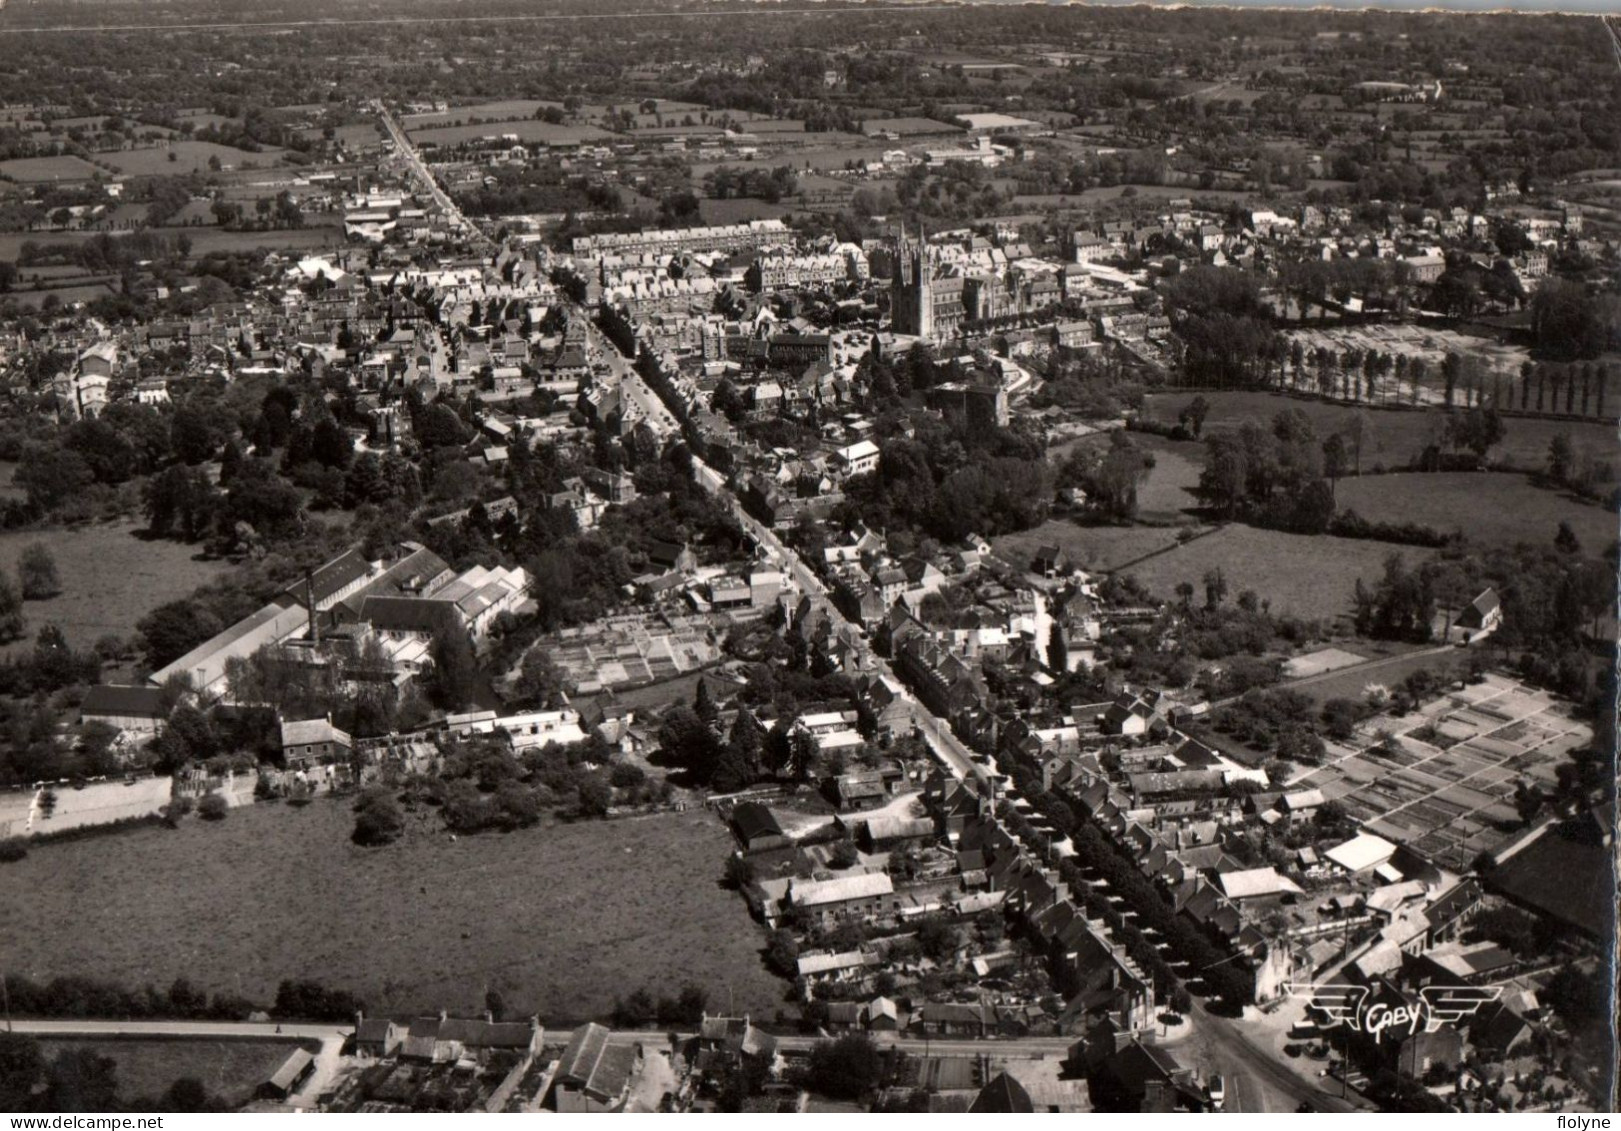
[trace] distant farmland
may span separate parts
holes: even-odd
[[[340,246],[345,242],[341,226],[330,223],[297,228],[266,231],[229,231],[212,225],[147,229],[154,235],[176,240],[182,235],[190,240],[193,258],[217,251],[250,251],[262,248],[267,250],[310,249]],[[62,232],[26,232],[0,233],[0,259],[17,260],[23,243],[78,245],[103,234],[95,231],[66,231]]]
[[[275,166],[286,150],[271,148],[252,152],[210,142],[185,140],[174,142],[166,147],[157,147],[100,153],[98,159],[128,175],[149,176],[178,175],[205,170],[211,157],[216,157],[225,169],[241,169],[250,164],[265,168]]]
[[[1086,526],[1061,518],[1052,520],[1032,529],[1002,536],[994,540],[994,549],[1000,556],[1019,568],[1029,568],[1037,550],[1044,546],[1058,546],[1077,567],[1093,572],[1117,570],[1147,555],[1166,550],[1177,545],[1178,529],[1169,527],[1133,526]]]
[[[431,145],[448,146],[487,138],[495,139],[514,134],[519,141],[527,143],[564,144],[615,140],[616,135],[591,125],[558,125],[536,120],[514,120],[475,125],[436,127],[409,131],[411,139],[418,146]]]
[[[561,107],[561,103],[530,99],[511,99],[456,107],[443,111],[409,114],[402,116],[401,121],[406,129],[413,132],[429,128],[447,126],[457,122],[466,122],[476,118],[488,121],[507,121],[533,119],[539,109],[546,106]]]

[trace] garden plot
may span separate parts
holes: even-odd
[[[1481,851],[1495,851],[1512,837],[1521,824],[1512,802],[1516,783],[1529,780],[1550,787],[1557,779],[1557,767],[1591,739],[1591,731],[1545,693],[1496,674],[1443,698],[1416,717],[1379,717],[1366,723],[1365,734],[1402,729],[1394,749],[1370,748],[1311,771],[1299,784],[1322,789],[1372,832],[1409,846],[1445,867],[1466,868]],[[1433,744],[1415,738],[1411,732],[1428,727],[1438,738]]]

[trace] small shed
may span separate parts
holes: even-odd
[[[272,1075],[259,1086],[256,1094],[262,1099],[284,1102],[294,1094],[313,1074],[315,1067],[314,1057],[307,1049],[297,1048],[292,1051]]]
[[[732,810],[731,819],[733,830],[744,850],[748,852],[784,847],[791,842],[768,807],[758,802],[741,802]]]

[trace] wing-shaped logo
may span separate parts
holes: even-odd
[[[1436,1032],[1442,1024],[1454,1024],[1463,1018],[1474,1014],[1486,1004],[1497,1001],[1503,992],[1500,986],[1432,985],[1421,988],[1419,996],[1425,1008],[1426,1032]]]
[[[1288,984],[1287,991],[1291,997],[1308,999],[1310,1008],[1314,1008],[1326,1016],[1328,1028],[1343,1025],[1353,1029],[1359,1029],[1362,1008],[1369,992],[1367,987],[1354,984],[1308,984]]]

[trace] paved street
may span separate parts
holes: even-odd
[[[39,1036],[184,1038],[188,1039],[321,1040],[323,1056],[335,1061],[343,1043],[353,1031],[353,1025],[275,1023],[271,1022],[208,1022],[173,1020],[18,1020],[12,1023],[14,1031]],[[875,1033],[876,1042],[914,1054],[1016,1056],[1054,1058],[1065,1055],[1072,1041],[1066,1038],[970,1039],[926,1039]],[[613,1031],[613,1043],[668,1044],[670,1028]],[[806,1051],[824,1038],[813,1035],[786,1035],[778,1038],[779,1046],[792,1051]],[[574,1032],[569,1029],[546,1029],[545,1040],[548,1044],[566,1044]]]
[[[373,104],[381,122],[395,144],[395,153],[409,163],[413,174],[421,189],[428,194],[464,236],[482,250],[494,250],[494,243],[463,214],[452,198],[440,186],[403,129],[381,101]]]
[[[862,627],[853,623],[831,601],[823,584],[810,565],[780,540],[774,532],[750,516],[729,488],[726,478],[694,454],[693,460],[695,480],[712,493],[723,495],[737,519],[753,540],[778,558],[793,573],[801,592],[813,594],[824,601],[831,616],[860,632]],[[669,435],[680,430],[679,420],[597,327],[582,308],[575,306],[575,313],[586,320],[592,341],[613,370],[627,395],[647,412],[656,429]],[[960,780],[971,776],[983,782],[988,777],[984,768],[974,762],[970,750],[903,685],[903,701],[909,706],[913,720],[933,751],[951,773]],[[879,672],[900,684],[888,662],[875,654],[874,659]]]
[[[1278,1061],[1269,1049],[1259,1046],[1245,1022],[1212,1014],[1195,999],[1190,1015],[1194,1023],[1194,1034],[1188,1038],[1186,1050],[1177,1049],[1177,1054],[1199,1069],[1202,1080],[1212,1071],[1223,1075],[1229,1098],[1225,1108],[1230,1111],[1265,1112],[1293,1112],[1301,1103],[1321,1112],[1349,1112],[1367,1109],[1324,1091],[1319,1080],[1305,1078]]]
[[[830,616],[860,631],[862,627],[850,621],[828,597],[825,586],[798,554],[783,543],[774,532],[748,514],[739,501],[726,488],[726,478],[694,456],[695,477],[701,485],[718,494],[723,491],[740,523],[756,542],[776,555],[793,572],[802,592],[814,594],[825,601]],[[970,751],[951,731],[948,725],[936,717],[901,684],[887,660],[874,654],[873,659],[878,671],[903,687],[902,700],[908,705],[913,720],[936,755],[951,773],[960,780],[971,776],[982,781],[986,780],[986,771],[973,761]]]

